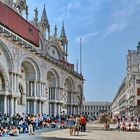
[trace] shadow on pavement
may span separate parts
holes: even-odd
[[[40,140],[81,140],[79,137],[79,139],[69,138],[63,138],[51,137],[37,137],[37,140],[39,139]],[[82,140],[86,140],[87,139],[82,139]]]

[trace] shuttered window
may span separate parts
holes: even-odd
[[[140,100],[137,100],[137,105],[140,105]]]
[[[137,95],[140,96],[140,88],[137,88]]]

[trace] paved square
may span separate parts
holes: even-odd
[[[131,132],[113,131],[109,131],[95,130],[95,126],[96,128],[97,126],[101,128],[102,125],[97,125],[93,124],[91,125],[92,124],[88,125],[87,130],[86,132],[81,132],[80,131],[79,136],[70,136],[69,134],[69,130],[67,129],[57,129],[59,130],[51,129],[45,129],[47,128],[37,131],[34,135],[22,134],[17,137],[0,137],[0,140],[74,140],[72,139],[79,140],[140,140],[140,132]]]

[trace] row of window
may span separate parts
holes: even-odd
[[[101,107],[94,107],[90,106],[92,107],[88,106],[84,106],[83,108],[82,106],[82,110],[110,110],[110,107],[103,107],[105,106]]]
[[[89,115],[98,116],[100,114],[97,112],[82,112],[82,114]]]

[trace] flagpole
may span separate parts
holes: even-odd
[[[80,37],[80,74],[82,74],[82,39]]]

